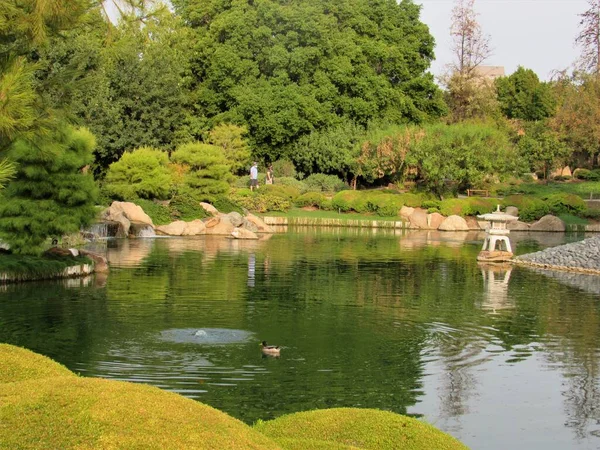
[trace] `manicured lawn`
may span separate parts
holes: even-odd
[[[502,192],[506,195],[520,193],[544,197],[554,194],[561,193],[575,194],[585,199],[589,199],[591,193],[594,199],[600,199],[600,182],[594,181],[571,181],[569,182],[549,182],[548,184],[538,183],[524,183],[517,186],[501,185],[496,188],[497,192]]]

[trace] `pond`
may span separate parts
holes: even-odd
[[[540,272],[521,267],[479,265],[476,260],[484,235],[475,233],[404,232],[346,229],[292,229],[257,241],[240,241],[217,237],[112,240],[100,248],[111,262],[111,274],[80,280],[12,285],[0,287],[0,341],[22,346],[49,356],[81,375],[151,384],[202,401],[248,423],[297,411],[344,406],[377,408],[420,417],[476,449],[537,448],[544,449],[599,448],[600,440],[600,277]],[[511,234],[517,254],[584,238],[575,234]],[[282,346],[281,358],[263,357],[258,344],[262,340]]]

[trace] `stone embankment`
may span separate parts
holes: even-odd
[[[572,271],[586,273],[600,274],[600,236],[595,236],[579,242],[562,245],[557,247],[549,248],[539,252],[518,256],[512,260],[517,264],[522,264],[542,268]]]

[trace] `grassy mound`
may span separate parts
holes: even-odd
[[[100,448],[129,449],[213,448],[218,449],[269,449],[280,448],[274,442],[245,424],[213,408],[190,399],[149,386],[108,380],[78,377],[60,364],[28,350],[0,343],[0,417],[0,448],[38,449],[45,448],[67,449],[71,448],[90,449]]]
[[[254,428],[287,448],[302,448],[301,442],[305,440],[304,448],[329,448],[327,447],[311,447],[310,442],[327,442],[367,449],[433,449],[444,450],[467,448],[457,440],[431,426],[414,419],[389,412],[365,409],[339,408],[297,413],[281,417],[272,421],[257,423]],[[286,447],[291,438],[297,447]]]
[[[204,448],[224,449],[269,449],[280,448],[273,441],[239,421],[215,409],[184,397],[149,386],[101,379],[83,378],[70,376],[5,384],[0,391],[0,440],[6,448],[37,449],[42,448],[59,448],[162,449]]]
[[[17,382],[29,380],[35,380],[53,377],[76,376],[65,367],[44,356],[35,353],[26,349],[5,344],[0,344],[0,383],[4,383]]]

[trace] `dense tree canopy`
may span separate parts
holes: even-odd
[[[402,122],[421,122],[444,112],[444,105],[432,76],[426,72],[433,57],[433,40],[426,26],[419,21],[419,6],[408,0],[398,3],[393,0],[332,0],[280,2],[273,0],[239,1],[219,0],[208,2],[197,0],[174,0],[175,8],[194,29],[196,57],[193,62],[196,84],[195,96],[196,114],[209,119],[209,124],[225,121],[247,125],[257,155],[274,158],[289,150],[289,145],[311,131],[334,126],[343,117],[364,125],[372,120],[382,118]]]
[[[536,74],[530,69],[526,69],[520,66],[513,74],[507,77],[503,77],[496,80],[497,94],[502,112],[510,119],[519,119],[529,121],[535,121],[547,118],[554,114],[556,102],[550,86],[546,83],[541,82]]]

